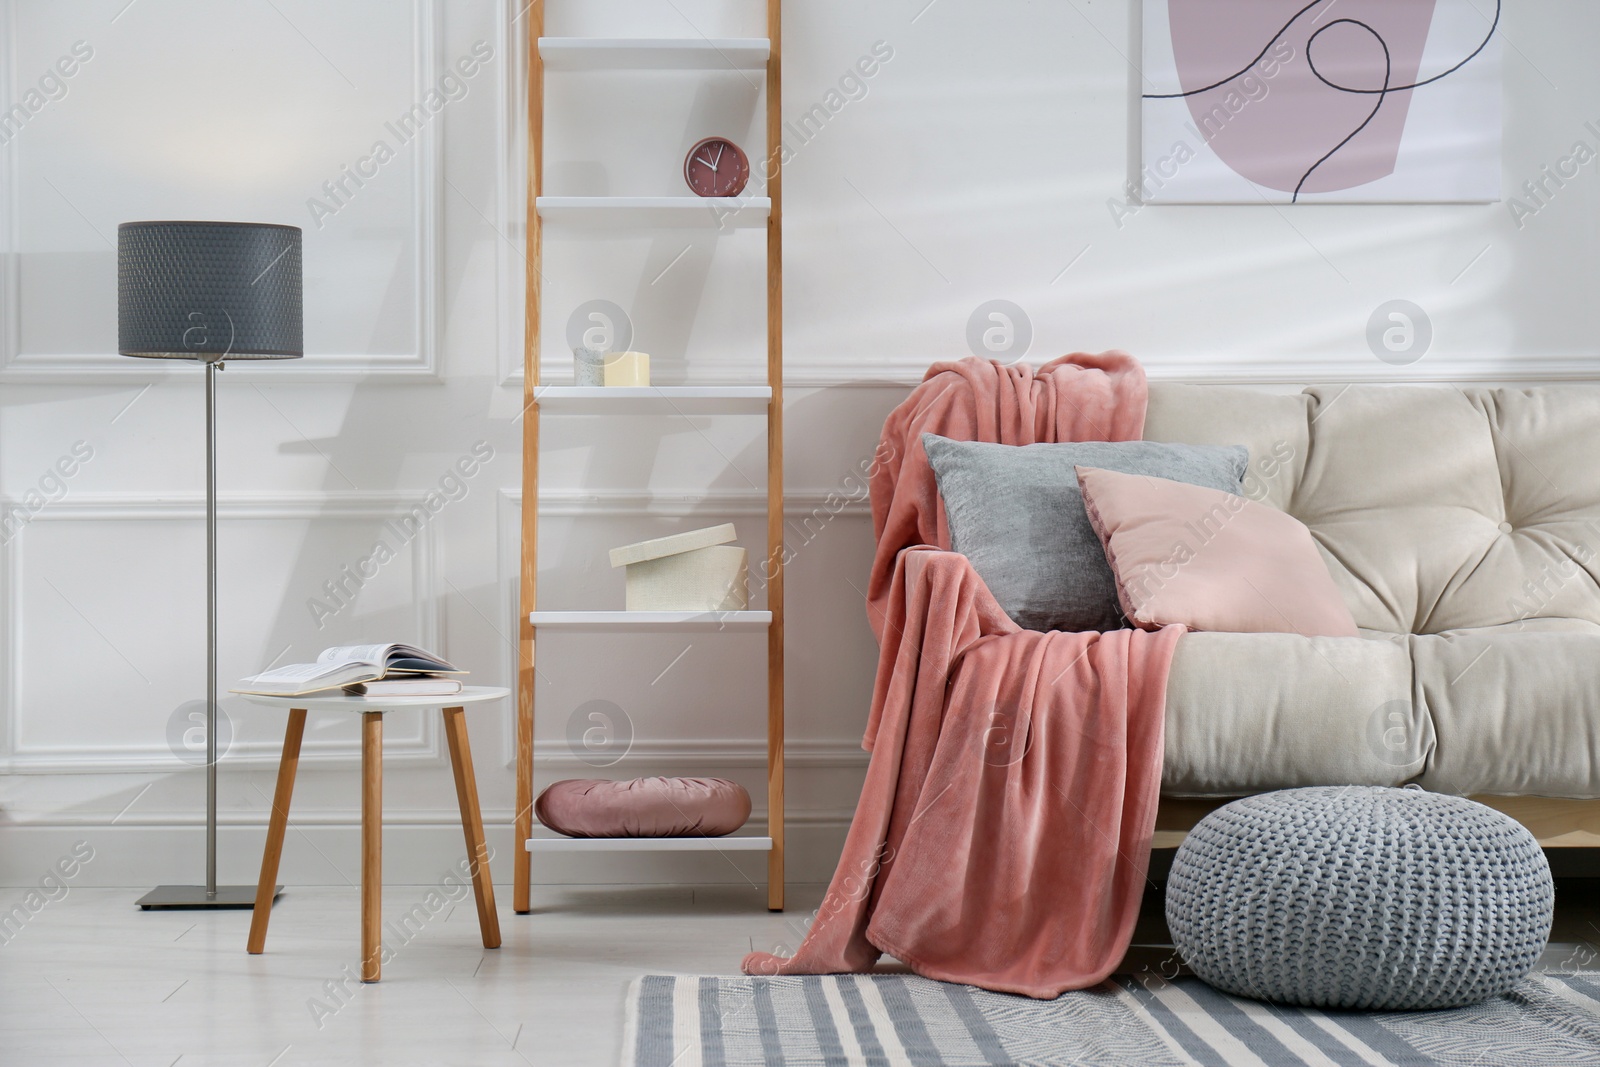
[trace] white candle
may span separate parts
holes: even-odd
[[[630,352],[610,353],[605,357],[604,376],[604,384],[608,387],[641,387],[650,385],[649,356],[646,352]]]

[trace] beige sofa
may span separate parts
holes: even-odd
[[[1290,512],[1310,528],[1363,636],[1357,639],[1193,632],[1180,641],[1169,681],[1162,808],[1157,846],[1172,846],[1215,799],[1301,785],[1417,783],[1434,791],[1474,796],[1523,820],[1546,845],[1600,846],[1600,802],[1600,766],[1600,388],[1577,386],[1513,389],[1395,385],[1332,385],[1299,392],[1153,383],[1146,432],[1148,440],[1247,444],[1252,452],[1249,495]]]

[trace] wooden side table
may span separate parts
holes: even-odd
[[[335,695],[288,697],[247,696],[253,702],[289,710],[288,721],[247,946],[249,954],[263,953],[270,915],[307,710],[326,710],[359,713],[362,721],[362,779],[361,981],[378,982],[381,976],[382,728],[384,713],[402,710],[441,708],[470,866],[483,947],[498,948],[501,940],[479,804],[464,715],[464,705],[502,699],[510,694],[507,688],[471,686],[452,696],[375,697]]]

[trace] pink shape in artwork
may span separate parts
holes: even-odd
[[[1179,81],[1198,130],[1221,160],[1242,176],[1259,185],[1286,192],[1327,193],[1362,186],[1391,174],[1396,164],[1413,89],[1379,92],[1387,86],[1410,86],[1416,82],[1437,0],[1333,0],[1307,8],[1305,0],[1168,0],[1169,20]],[[1194,92],[1242,71],[1248,72],[1204,92]],[[1265,47],[1268,55],[1248,69]]]

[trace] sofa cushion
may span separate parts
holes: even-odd
[[[1436,745],[1427,709],[1413,701],[1411,655],[1404,641],[1356,638],[1310,638],[1292,634],[1193,632],[1184,635],[1177,645],[1168,680],[1162,789],[1170,795],[1233,796],[1275,789],[1328,784],[1401,785],[1422,774]]]
[[[1290,632],[1310,636],[1356,636],[1357,630],[1305,526],[1280,510],[1232,494],[1160,478],[1077,467],[1086,512],[1107,556],[1123,612],[1134,625],[1150,630],[1177,623],[1196,630],[1243,632]]]
[[[1543,795],[1566,797],[1600,797],[1600,626],[1582,621],[1544,620],[1536,624],[1517,624],[1410,637],[1408,641],[1420,702],[1440,741],[1418,782],[1430,790],[1460,794]]]
[[[1344,645],[1276,635],[1189,634],[1179,643],[1169,687],[1165,791],[1228,796],[1297,784],[1396,784],[1411,779],[1443,792],[1600,798],[1600,452],[1600,387],[1568,384],[1532,389],[1391,385],[1317,387],[1300,393],[1158,382],[1151,384],[1147,439],[1196,443],[1243,442],[1252,450],[1245,495],[1283,508],[1308,526],[1364,638]]]
[[[1315,387],[1295,396],[1263,390],[1157,382],[1152,384],[1145,438],[1162,441],[1246,443],[1252,454],[1245,495],[1287,510],[1311,529],[1359,627],[1399,634],[1431,633],[1544,618],[1600,621],[1600,463],[1594,462],[1600,435],[1600,387],[1581,385],[1528,389],[1363,385]]]
[[[1165,382],[1150,383],[1144,438],[1151,441],[1199,444],[1241,444],[1247,447],[1251,458],[1243,483],[1244,496],[1287,511],[1304,469],[1310,441],[1310,395],[1301,391],[1272,392],[1264,389]]]
[[[1177,645],[1168,683],[1163,793],[1180,796],[1237,796],[1274,789],[1337,784],[1396,785],[1412,782],[1441,793],[1600,798],[1600,625],[1581,620],[1544,619],[1515,624],[1423,635],[1331,639],[1267,634],[1189,633]]]
[[[1007,614],[1025,629],[1074,631],[1115,629],[1124,626],[1105,553],[1085,514],[1074,466],[1079,465],[1168,478],[1238,494],[1248,458],[1247,448],[1135,442],[1044,443],[1021,446],[956,441],[925,433],[922,438],[944,504],[953,550],[966,555]]]

